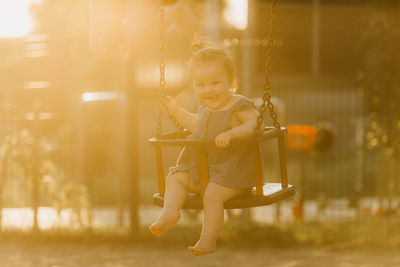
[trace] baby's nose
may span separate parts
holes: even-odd
[[[213,85],[208,85],[204,88],[206,89],[203,91],[207,92],[205,93],[212,92],[214,89]]]

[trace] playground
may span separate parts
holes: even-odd
[[[397,266],[400,261],[400,134],[399,83],[400,60],[397,51],[400,44],[399,19],[400,3],[392,0],[373,1],[209,0],[27,0],[23,1],[3,0],[0,4],[0,202],[0,266],[270,266],[295,267],[299,266],[366,267]]]

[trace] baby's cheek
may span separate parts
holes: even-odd
[[[201,96],[197,93],[195,91],[195,96],[198,102],[202,105],[204,105],[204,101]]]

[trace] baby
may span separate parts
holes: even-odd
[[[224,221],[224,202],[251,189],[254,185],[254,165],[251,147],[244,145],[229,146],[232,140],[254,136],[257,125],[257,118],[259,114],[255,108],[253,101],[239,94],[234,94],[236,81],[233,62],[230,56],[222,49],[212,44],[201,40],[192,46],[192,54],[189,65],[192,85],[196,97],[200,105],[198,114],[191,113],[184,109],[172,97],[163,97],[164,105],[182,126],[193,133],[189,138],[198,139],[215,139],[215,146],[207,146],[210,181],[204,193],[203,199],[204,213],[203,226],[199,240],[195,245],[187,248],[196,256],[211,253],[216,250],[216,242]],[[156,236],[160,236],[169,230],[180,218],[180,210],[186,200],[187,192],[200,193],[198,168],[196,164],[194,151],[189,147],[185,147],[180,155],[176,166],[171,168],[166,180],[166,185],[164,199],[164,206],[159,216],[154,223],[149,226],[149,230]],[[262,123],[260,129],[265,128]]]

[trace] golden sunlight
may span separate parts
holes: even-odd
[[[25,36],[29,34],[32,30],[33,24],[30,12],[30,5],[33,3],[39,3],[43,0],[0,0],[0,38],[20,38]]]
[[[248,22],[248,0],[225,0],[226,2],[226,7],[223,13],[223,15],[226,21],[234,27],[240,30],[242,30],[246,29]]]

